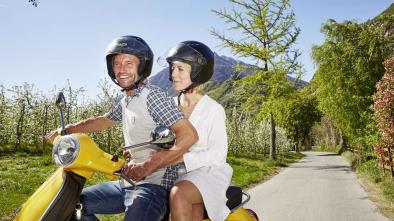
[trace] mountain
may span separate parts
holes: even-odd
[[[374,18],[366,22],[367,24],[371,24],[376,26],[380,26],[383,25],[383,30],[386,35],[394,36],[394,21],[393,23],[394,18],[394,4],[393,2],[390,6],[377,16]]]
[[[244,71],[238,74],[235,70],[235,66],[238,64],[249,66],[253,66],[240,61],[236,60],[230,57],[218,55],[217,53],[214,53],[215,58],[214,73],[211,79],[211,85],[215,85],[217,86],[226,81],[232,79],[237,79],[242,78],[252,73],[251,71]],[[167,67],[162,70],[156,74],[150,77],[149,79],[151,83],[160,87],[167,91],[171,94],[174,94],[174,91],[172,89],[171,83],[168,78],[169,69]],[[298,81],[294,78],[290,76],[287,77],[298,87],[296,88],[301,88],[308,84],[308,82],[302,80]],[[210,89],[215,89],[211,87]]]
[[[367,25],[371,25],[377,27],[382,27],[383,32],[385,36],[392,43],[388,46],[390,51],[394,51],[394,4],[393,2],[390,6],[381,13],[374,18],[367,21],[366,23]]]

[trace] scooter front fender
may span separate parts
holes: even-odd
[[[45,181],[27,201],[23,204],[15,218],[14,221],[31,221],[68,220],[74,211],[76,203],[78,199],[86,179],[78,175],[71,172],[65,172],[62,168],[58,168],[50,178]]]

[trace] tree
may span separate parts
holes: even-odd
[[[9,143],[8,142],[9,134],[9,123],[10,119],[9,114],[9,107],[8,109],[9,103],[10,101],[6,98],[5,93],[5,87],[2,85],[0,85],[0,145]]]
[[[379,156],[381,163],[389,165],[393,163],[392,154],[391,154],[394,149],[394,92],[394,56],[390,57],[392,58],[385,60],[386,72],[383,77],[377,84],[377,90],[374,96],[374,103],[373,108],[375,111],[375,120],[378,125],[380,133],[380,140],[375,145],[375,150]],[[392,176],[394,177],[394,171],[392,166],[390,167]],[[384,154],[386,147],[388,153]]]
[[[216,37],[222,42],[222,46],[229,48],[237,55],[253,59],[255,62],[255,66],[239,66],[239,70],[252,69],[255,73],[239,81],[239,87],[237,96],[243,103],[242,107],[247,110],[253,109],[260,113],[263,104],[267,101],[276,99],[276,93],[272,93],[272,81],[277,85],[276,79],[282,79],[288,73],[298,73],[300,67],[297,60],[300,54],[298,50],[292,48],[301,30],[295,26],[295,16],[294,12],[290,10],[290,4],[289,0],[252,0],[251,3],[238,0],[229,0],[238,8],[233,8],[229,13],[225,8],[222,10],[212,10],[217,16],[223,19],[226,23],[231,24],[229,30],[241,31],[242,39],[233,39],[228,37],[214,29],[211,30],[211,34]],[[272,159],[276,159],[275,132],[275,123],[272,111],[270,111],[270,118],[272,131],[270,155]]]
[[[371,146],[368,137],[374,132],[372,119],[373,113],[370,107],[372,104],[372,95],[375,91],[375,84],[382,76],[384,72],[383,62],[389,51],[388,48],[389,43],[380,28],[376,28],[365,24],[359,24],[349,21],[338,23],[333,20],[329,20],[322,28],[322,32],[326,35],[326,39],[323,45],[312,47],[312,56],[315,62],[318,66],[313,82],[317,87],[316,93],[319,103],[318,108],[333,121],[336,127],[340,129],[341,133],[348,141],[352,146]]]
[[[312,128],[315,123],[321,119],[321,115],[317,108],[317,100],[313,93],[311,87],[306,87],[301,90],[291,94],[278,98],[273,104],[273,108],[277,110],[275,116],[280,127],[286,130],[287,137],[292,140],[295,146],[296,152],[300,151],[300,145],[308,143],[309,138],[308,138]]]
[[[33,6],[37,7],[39,2],[40,1],[34,0],[29,0],[29,4],[30,2]]]

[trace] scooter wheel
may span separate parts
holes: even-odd
[[[259,221],[258,215],[252,210],[250,209],[246,209],[247,212],[253,217],[255,221]]]

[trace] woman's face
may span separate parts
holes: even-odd
[[[174,61],[172,64],[172,68],[171,72],[172,78],[172,83],[173,87],[177,92],[186,88],[192,83],[190,75],[191,71],[191,65],[188,64],[180,61]]]

